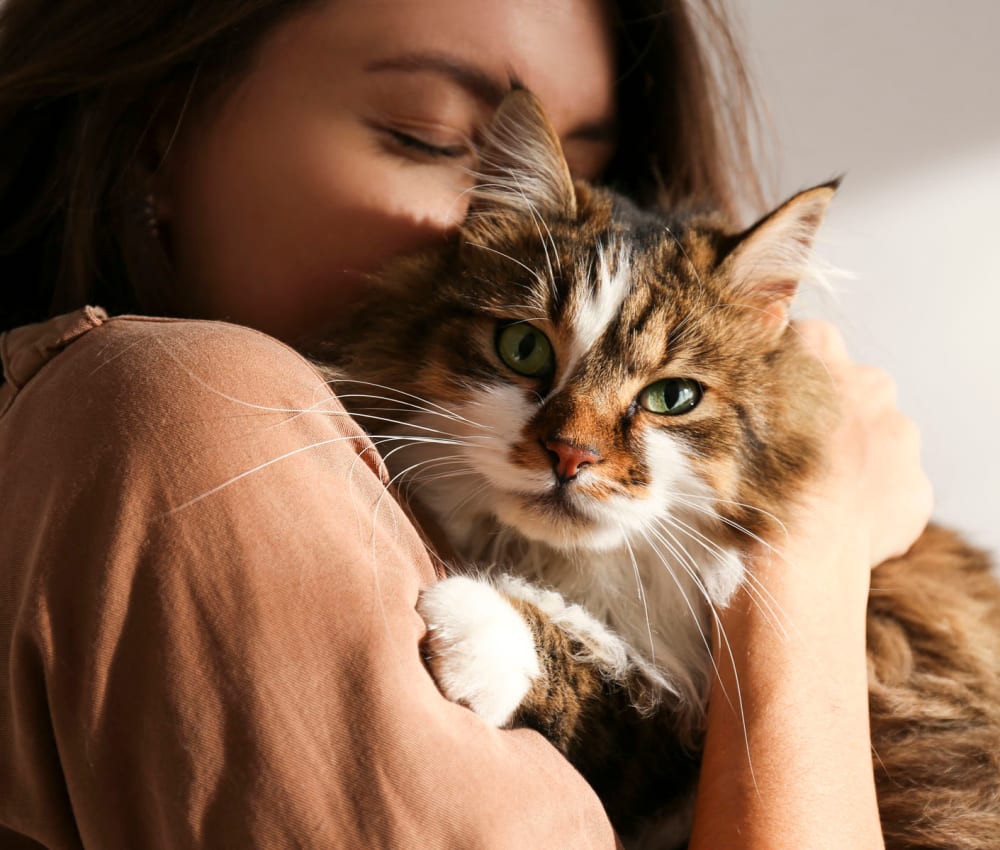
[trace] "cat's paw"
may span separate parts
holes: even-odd
[[[541,673],[533,635],[528,625],[511,603],[489,583],[464,576],[452,576],[426,588],[420,593],[417,608],[427,627],[424,652],[430,671],[442,693],[451,701],[467,706],[489,724],[500,727],[507,723]]]

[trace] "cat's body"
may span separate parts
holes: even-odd
[[[372,434],[403,490],[430,510],[465,563],[495,568],[495,587],[466,579],[445,580],[422,599],[432,669],[444,691],[496,724],[523,723],[544,732],[594,784],[619,830],[665,848],[683,844],[712,669],[709,642],[714,608],[724,606],[746,576],[743,557],[752,536],[773,535],[794,505],[798,486],[819,464],[820,435],[832,416],[826,375],[799,347],[786,315],[832,187],[804,192],[746,233],[733,235],[712,218],[667,219],[639,211],[612,193],[572,184],[553,135],[530,96],[520,92],[502,106],[484,154],[484,173],[463,232],[450,246],[393,265],[332,347],[340,397]],[[872,725],[875,767],[888,847],[989,849],[1000,845],[1000,591],[985,558],[947,531],[930,529],[910,554],[875,571],[869,610]]]

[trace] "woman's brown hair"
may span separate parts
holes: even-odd
[[[218,95],[247,68],[260,41],[277,23],[318,0],[147,0],[140,4],[109,0],[0,0],[0,331],[92,303],[114,312],[170,313],[169,270],[143,219],[144,191],[133,166],[154,123],[165,116],[177,121]],[[618,43],[620,146],[607,175],[608,182],[642,201],[719,208],[732,215],[761,199],[749,143],[752,112],[748,82],[720,0],[617,0],[612,9]]]

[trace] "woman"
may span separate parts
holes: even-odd
[[[747,194],[743,126],[722,105],[741,94],[741,76],[713,4],[564,2],[439,0],[198,1],[142,4],[8,0],[0,12],[0,288],[5,383],[0,390],[0,530],[7,555],[0,608],[1,682],[0,844],[6,847],[612,847],[616,841],[595,797],[557,753],[531,731],[495,731],[441,697],[419,662],[415,593],[434,573],[414,527],[384,499],[372,452],[305,361],[288,348],[322,328],[385,258],[440,240],[461,220],[471,137],[514,81],[533,89],[547,107],[577,177],[607,180],[636,195],[736,210]],[[887,379],[850,363],[831,329],[806,325],[803,330],[842,387],[844,418],[829,447],[837,461],[811,488],[811,506],[783,542],[784,559],[761,553],[756,568],[799,639],[782,642],[746,599],[724,613],[733,656],[719,648],[720,669],[738,672],[746,724],[724,698],[712,699],[692,847],[879,846],[865,693],[864,612],[869,566],[908,547],[926,520],[929,504],[912,426],[897,412]],[[236,323],[106,317],[85,306]]]

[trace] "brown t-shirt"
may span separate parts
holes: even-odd
[[[421,663],[417,647],[424,628],[413,607],[419,587],[435,575],[419,536],[384,488],[376,452],[309,364],[285,345],[251,330],[222,323],[105,316],[91,309],[0,336],[4,381],[0,394],[0,848],[121,848],[613,848],[616,840],[598,801],[577,773],[535,732],[491,730],[469,711],[443,700]]]

